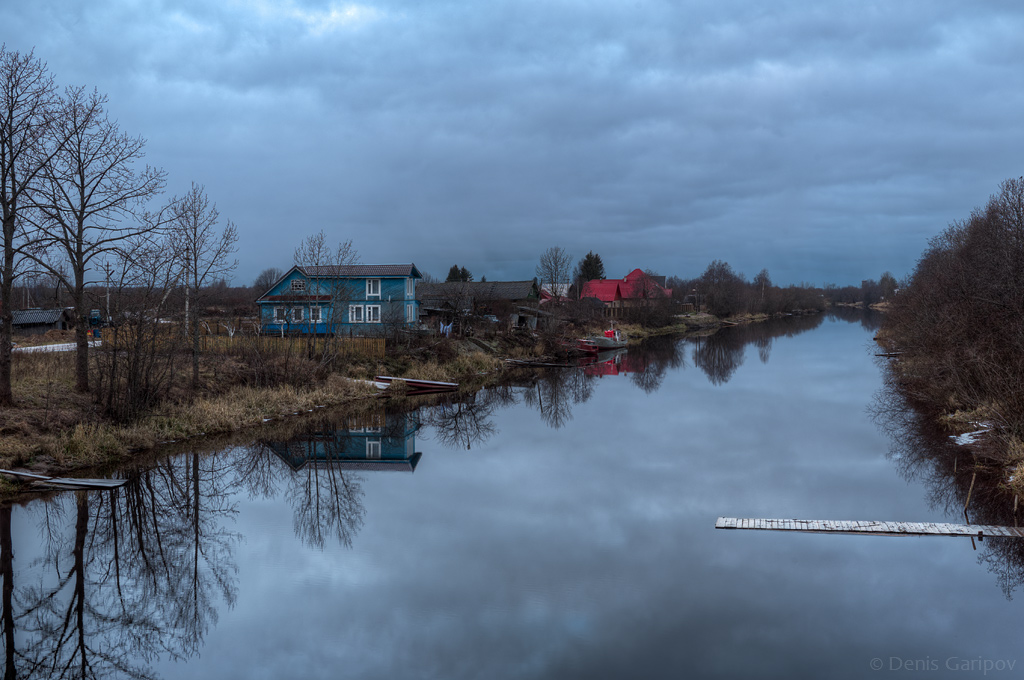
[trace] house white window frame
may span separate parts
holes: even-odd
[[[369,460],[380,460],[382,451],[382,441],[379,439],[366,439],[366,458]]]
[[[323,321],[322,309],[320,305],[314,305],[309,308],[309,318],[310,322],[315,323],[319,323]]]
[[[366,295],[367,299],[381,299],[381,279],[378,278],[366,279]]]
[[[287,310],[285,307],[277,306],[273,308],[273,322],[280,323],[287,322]]]
[[[301,278],[291,279],[290,286],[290,290],[293,291],[302,292],[306,290],[306,281]]]
[[[406,298],[411,299],[415,297],[415,279],[410,277],[405,280],[405,292]]]
[[[364,318],[366,323],[381,323],[381,305],[366,305]]]
[[[364,311],[364,305],[349,305],[349,323],[364,323],[365,316]]]
[[[292,323],[302,323],[304,320],[304,308],[300,307],[296,307],[291,310],[291,319]]]
[[[417,320],[416,306],[415,303],[406,303],[406,323],[415,323]]]

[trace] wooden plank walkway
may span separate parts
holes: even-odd
[[[1024,538],[1024,528],[989,525],[972,525],[945,523],[929,523],[886,521],[849,521],[827,520],[772,519],[738,518],[719,517],[715,524],[715,529],[735,529],[808,532],[813,533],[834,533],[889,536],[959,536],[980,538],[985,537],[1007,537]]]

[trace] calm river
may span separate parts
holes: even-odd
[[[519,385],[408,413],[314,414],[277,427],[253,444],[181,454],[130,471],[131,483],[118,492],[67,493],[0,512],[3,563],[5,660],[21,677],[298,678],[579,678],[715,678],[1015,677],[1024,675],[1024,611],[1012,597],[1022,572],[985,540],[974,550],[969,539],[876,537],[714,530],[717,516],[957,522],[963,517],[941,474],[927,464],[909,460],[897,426],[879,427],[876,398],[883,385],[871,340],[877,321],[852,314],[809,317],[725,330],[710,338],[667,341],[589,368],[530,374]]]

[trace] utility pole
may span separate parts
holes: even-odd
[[[105,262],[106,284],[106,316],[105,323],[110,323],[111,318],[110,315],[110,262]]]

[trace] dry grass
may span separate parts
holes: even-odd
[[[127,426],[105,420],[91,395],[75,393],[74,353],[18,353],[14,355],[12,388],[18,403],[12,408],[0,410],[0,467],[30,467],[53,474],[118,461],[163,443],[208,435],[221,435],[280,422],[287,417],[324,407],[358,403],[377,392],[373,387],[361,382],[382,371],[386,364],[356,357],[335,364],[336,371],[321,379],[274,387],[248,387],[233,374],[241,372],[240,357],[211,356],[204,359],[201,376],[207,388],[192,399],[181,385],[171,386],[162,404]],[[440,358],[433,356],[415,361],[407,356],[391,364],[395,376],[469,384],[480,384],[505,368],[502,360],[485,352],[460,348]],[[0,484],[0,497],[14,492],[11,484]]]
[[[450,361],[441,363],[433,359],[412,366],[405,377],[413,379],[441,381],[446,382],[460,382],[482,374],[500,371],[504,365],[501,359],[480,351],[476,351],[468,353],[459,354]]]
[[[303,389],[292,386],[258,389],[239,386],[227,389],[221,393],[198,398],[187,404],[166,403],[159,411],[131,425],[124,426],[102,421],[90,396],[75,393],[73,363],[69,354],[17,353],[12,384],[18,402],[16,407],[0,411],[0,467],[17,467],[45,460],[47,468],[68,469],[94,466],[164,442],[209,434],[226,433],[260,425],[267,420],[359,399],[373,393],[373,388],[338,375],[331,375],[323,383]]]

